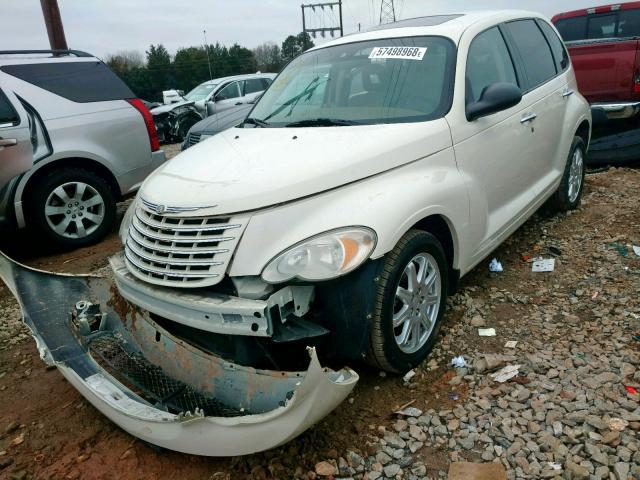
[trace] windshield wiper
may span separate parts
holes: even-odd
[[[246,125],[244,124],[249,124],[254,125],[258,127],[265,128],[267,128],[271,126],[271,124],[263,120],[251,117],[252,118],[247,118],[242,122],[242,126]]]
[[[316,118],[314,119],[309,119],[292,122],[285,125],[285,127],[303,127],[326,126],[344,126],[357,125],[360,123],[353,121],[340,119],[324,118]]]

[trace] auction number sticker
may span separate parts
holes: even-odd
[[[418,60],[422,60],[427,50],[427,47],[374,47],[369,56],[370,59],[395,59]]]

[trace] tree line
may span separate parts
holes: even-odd
[[[107,56],[104,61],[132,90],[140,98],[151,101],[162,101],[162,90],[177,89],[187,92],[204,81],[225,76],[261,72],[277,73],[291,60],[314,45],[308,33],[288,36],[280,46],[272,42],[266,42],[251,50],[236,43],[229,47],[217,43],[213,45],[179,48],[173,58],[162,44],[150,45],[144,56],[139,51],[123,51]],[[209,73],[209,58],[211,66]]]

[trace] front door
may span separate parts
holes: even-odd
[[[33,164],[33,152],[30,135],[29,122],[26,113],[12,93],[5,93],[0,87],[0,191],[10,179],[30,169]],[[12,102],[8,97],[12,96]]]
[[[530,163],[536,155],[537,147],[533,139],[530,116],[530,104],[524,99],[519,104],[506,110],[471,121],[452,122],[452,135],[458,167],[467,180],[470,198],[475,199],[470,205],[470,220],[485,229],[479,233],[475,243],[480,246],[473,254],[474,262],[494,247],[500,236],[513,221],[523,215],[534,200],[535,194],[531,186]],[[495,83],[511,83],[523,87],[503,35],[498,27],[493,27],[477,35],[472,41],[469,48],[465,76],[465,101],[469,103],[478,101],[486,87]]]
[[[242,104],[241,82],[237,81],[233,81],[225,86],[214,95],[213,113],[218,113],[236,105]]]

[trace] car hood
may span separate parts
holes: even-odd
[[[150,110],[151,115],[156,115],[168,112],[178,107],[192,104],[196,103],[193,101],[181,101],[166,105],[162,105],[154,108]]]
[[[199,209],[198,214],[206,215],[225,214],[256,209],[293,200],[345,185],[426,157],[451,146],[451,137],[446,120],[440,119],[431,122],[359,126],[302,128],[232,128],[186,150],[156,170],[142,185],[140,195],[146,202],[177,208]]]
[[[193,125],[190,132],[193,133],[216,132],[234,126],[242,121],[246,116],[253,106],[253,104],[243,104],[243,105],[225,110],[217,114],[207,117]]]

